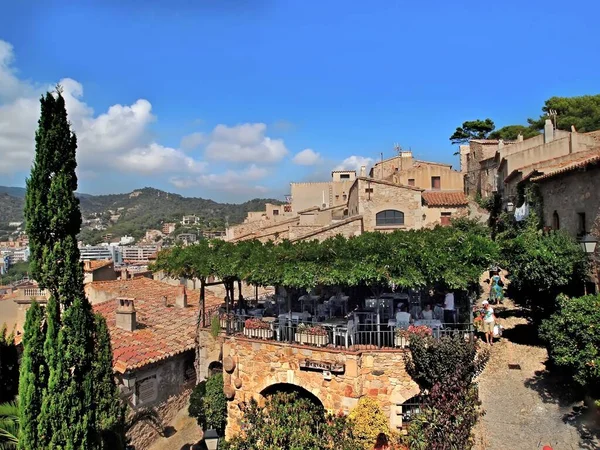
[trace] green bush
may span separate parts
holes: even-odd
[[[227,400],[223,391],[223,374],[217,374],[198,384],[194,389],[190,397],[190,405],[188,409],[189,415],[197,419],[198,423],[204,430],[211,429],[215,429],[220,435],[224,434],[227,421]]]
[[[409,374],[419,385],[425,395],[423,410],[413,420],[409,426],[407,440],[409,448],[417,450],[467,450],[473,447],[472,430],[480,414],[477,392],[474,382],[475,377],[480,374],[489,358],[489,351],[478,349],[478,343],[467,341],[459,335],[452,337],[444,337],[438,340],[430,336],[412,336],[410,342],[410,353],[406,357],[406,367]]]
[[[327,415],[323,407],[315,404],[307,399],[299,397],[296,393],[277,393],[267,399],[265,407],[261,407],[253,398],[245,407],[244,417],[242,426],[244,431],[243,435],[235,437],[224,445],[226,450],[282,450],[363,450],[361,446],[354,441],[351,422],[343,416]]]
[[[546,318],[553,312],[557,295],[561,293],[577,293],[581,287],[587,275],[587,257],[575,239],[562,231],[556,231],[545,233],[536,229],[534,224],[530,224],[520,229],[516,236],[502,239],[501,246],[504,260],[503,265],[508,270],[511,283],[509,294],[512,298],[531,307],[536,318]]]
[[[600,394],[600,295],[590,295],[572,299],[562,295],[557,298],[557,311],[541,324],[540,335],[547,345],[550,359],[555,366],[564,370],[580,385],[597,398]]]
[[[373,445],[376,441],[378,435],[382,433],[390,435],[389,422],[386,418],[377,401],[369,397],[362,397],[356,406],[349,414],[349,418],[353,423],[353,430],[355,441],[361,445],[364,449],[368,450],[372,449]]]
[[[14,341],[14,333],[8,333],[5,323],[0,328],[0,403],[8,402],[14,400],[18,390],[19,378],[18,351]]]

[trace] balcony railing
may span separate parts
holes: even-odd
[[[316,347],[355,350],[372,349],[395,349],[407,347],[410,339],[406,332],[398,331],[407,329],[408,324],[401,324],[397,326],[393,320],[382,323],[357,323],[353,320],[343,319],[334,319],[322,322],[301,321],[296,319],[267,317],[263,318],[230,314],[229,318],[212,313],[211,321],[218,320],[221,332],[229,336],[237,336],[264,341],[271,341]],[[415,321],[415,325],[428,327],[432,336],[437,339],[442,337],[459,335],[467,339],[473,339],[473,326],[468,323],[443,323],[439,321],[431,321]],[[211,326],[209,321],[206,326]]]
[[[46,296],[46,291],[45,289],[33,288],[25,288],[24,290],[23,288],[23,293],[24,297],[28,298],[31,297],[41,297]]]

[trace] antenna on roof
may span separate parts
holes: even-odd
[[[400,155],[403,150],[401,146],[400,147],[399,143],[394,143],[394,150]]]
[[[548,115],[551,119],[553,122],[554,127],[556,130],[557,126],[556,124],[557,120],[557,111],[553,109],[549,109],[551,110],[548,110]]]

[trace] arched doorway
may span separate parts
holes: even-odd
[[[285,383],[277,383],[264,388],[260,393],[263,397],[267,398],[277,393],[295,393],[298,398],[302,398],[308,400],[316,406],[320,408],[324,408],[323,404],[319,398],[304,388],[293,384]]]

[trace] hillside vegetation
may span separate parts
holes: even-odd
[[[232,224],[241,223],[249,211],[263,210],[265,203],[282,203],[272,199],[255,199],[239,204],[220,203],[202,198],[187,197],[148,187],[124,194],[98,195],[78,194],[84,219],[100,219],[100,223],[105,224],[106,230],[92,230],[84,226],[81,236],[86,243],[94,243],[102,234],[111,233],[115,236],[130,235],[137,237],[143,236],[147,229],[159,228],[162,222],[180,222],[182,215],[197,215],[200,219],[199,229],[207,229],[224,230],[226,223]],[[8,222],[23,221],[24,188],[0,187],[0,230],[6,229]]]

